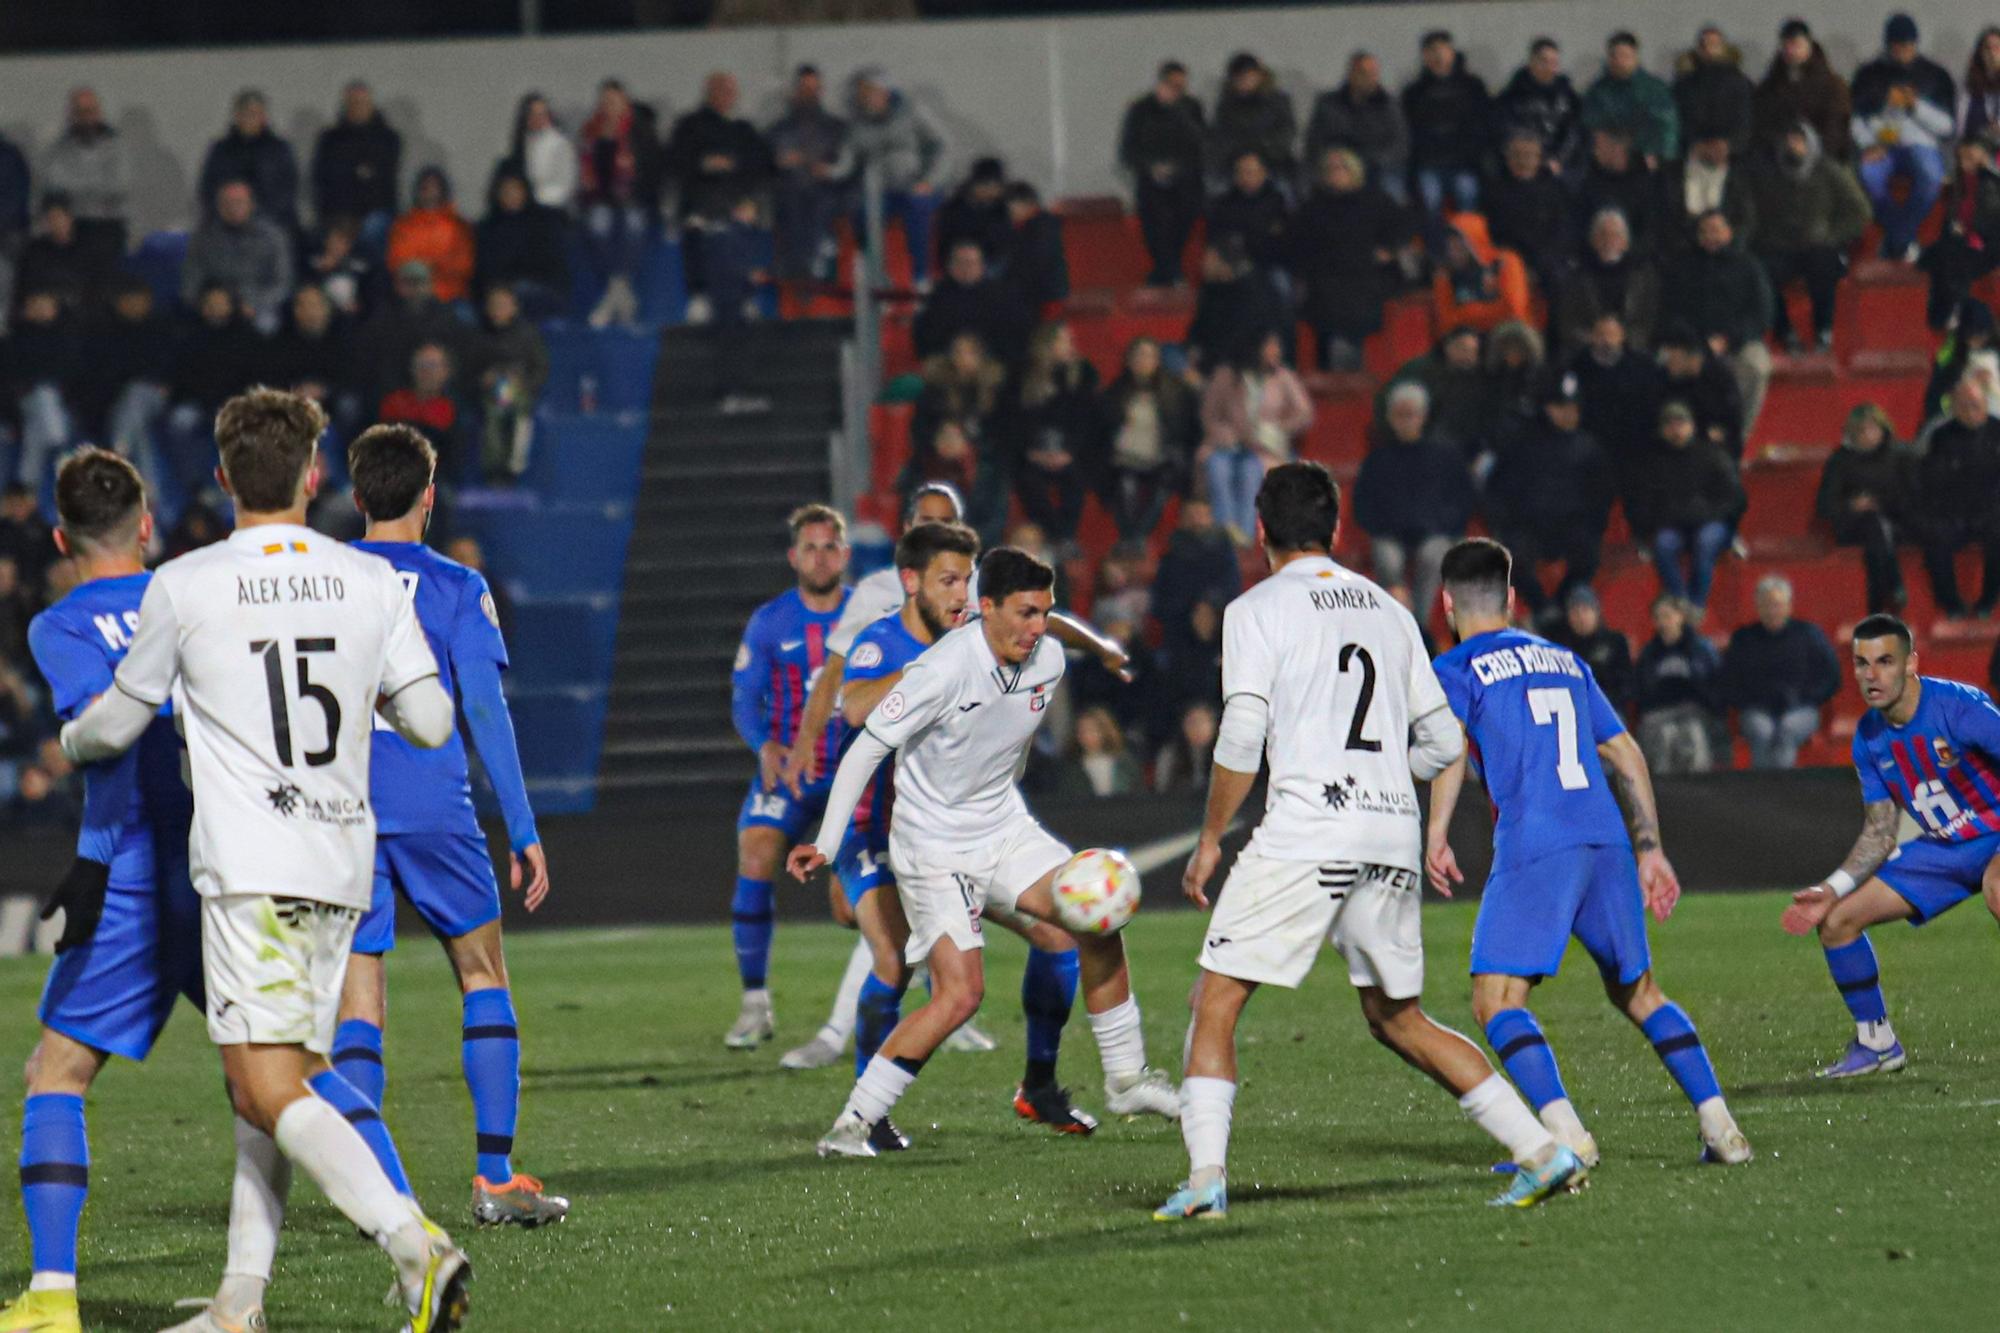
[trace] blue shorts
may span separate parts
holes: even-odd
[[[1895,856],[1881,867],[1876,875],[1913,907],[1912,925],[1921,925],[1980,892],[1985,869],[2000,853],[2000,833],[1972,840],[1947,843],[1921,836],[1903,845]]]
[[[137,1061],[145,1059],[172,1012],[177,997],[184,996],[199,1010],[204,1010],[200,901],[189,881],[187,832],[179,829],[156,832],[143,826],[126,830],[114,859],[102,917],[92,940],[59,956],[50,968],[39,1011],[43,1025],[87,1046]],[[130,872],[142,865],[152,873],[142,878]]]
[[[739,813],[737,831],[758,827],[776,828],[783,832],[788,842],[797,843],[810,824],[815,823],[823,812],[831,784],[830,778],[803,788],[802,796],[794,797],[788,788],[782,786],[772,791],[766,792],[757,779],[753,778]]]
[[[372,904],[356,931],[351,952],[377,955],[393,949],[395,937],[395,895],[400,892],[440,939],[455,939],[501,917],[499,890],[485,837],[477,833],[380,834],[377,838]]]
[[[1629,984],[1651,969],[1643,897],[1631,847],[1620,844],[1570,847],[1519,865],[1496,864],[1487,879],[1474,928],[1470,972],[1536,979],[1556,975],[1571,936],[1581,942],[1607,981]]]
[[[880,836],[873,832],[849,831],[834,862],[834,871],[851,906],[856,906],[867,893],[879,887],[895,888],[896,881],[889,862],[885,831]]]

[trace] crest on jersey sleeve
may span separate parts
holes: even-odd
[[[740,643],[734,662],[734,670],[741,671],[749,666],[751,659],[751,653],[747,643]]]
[[[876,643],[863,643],[855,649],[851,662],[852,667],[866,669],[879,665],[883,659],[882,648]]]
[[[902,692],[898,690],[891,693],[882,700],[880,706],[884,719],[891,722],[899,720],[906,710],[906,701]]]
[[[500,623],[497,611],[497,605],[490,590],[482,593],[480,600],[480,607],[485,617],[497,631],[500,627]]]

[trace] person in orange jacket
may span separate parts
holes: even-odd
[[[1526,267],[1518,252],[1493,244],[1484,216],[1463,211],[1445,218],[1439,225],[1446,241],[1433,280],[1437,327],[1445,328],[1466,325],[1487,333],[1505,321],[1530,319],[1530,290]]]
[[[439,167],[427,166],[418,175],[414,190],[414,206],[395,221],[388,238],[388,267],[392,272],[408,261],[419,260],[430,266],[436,300],[446,302],[464,299],[469,291],[475,263],[474,229],[459,215],[453,202],[449,180]]]

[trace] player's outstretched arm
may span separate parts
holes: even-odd
[[[1220,861],[1220,843],[1252,788],[1261,762],[1269,705],[1261,696],[1238,692],[1227,699],[1213,752],[1212,767],[1202,832],[1183,875],[1183,894],[1197,906],[1206,909],[1211,905],[1204,889]]]
[[[1681,893],[1676,873],[1663,853],[1656,800],[1644,754],[1629,732],[1622,732],[1597,746],[1599,755],[1609,772],[1613,789],[1625,814],[1638,863],[1641,884],[1648,906],[1657,920],[1664,921],[1671,915]]]
[[[1869,881],[1897,848],[1898,808],[1892,799],[1865,802],[1863,829],[1840,867],[1820,883],[1796,893],[1781,918],[1781,927],[1792,935],[1805,935],[1817,929],[1841,897]]]
[[[377,711],[403,739],[420,748],[435,749],[444,745],[452,735],[454,723],[454,709],[452,701],[434,673],[413,681],[394,693],[378,697]]]
[[[1464,878],[1448,840],[1450,823],[1463,788],[1468,769],[1468,759],[1462,748],[1459,756],[1435,776],[1430,782],[1430,802],[1425,851],[1425,866],[1429,883],[1442,897],[1452,897],[1452,884],[1462,883]]]
[[[823,822],[813,843],[795,846],[787,859],[787,869],[802,883],[838,850],[845,836],[855,808],[879,765],[892,752],[890,746],[869,730],[863,729],[856,736],[840,763],[828,796]]]
[[[1081,619],[1067,612],[1052,610],[1048,615],[1048,630],[1065,647],[1092,654],[1122,681],[1129,684],[1133,679],[1129,666],[1129,656],[1120,645]]]
[[[832,715],[836,702],[841,696],[846,664],[845,655],[829,653],[810,691],[792,744],[784,757],[779,780],[797,796],[802,795],[802,783],[819,778],[817,748]]]

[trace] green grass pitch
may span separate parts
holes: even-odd
[[[572,1220],[542,1234],[473,1232],[467,1218],[472,1116],[459,1076],[458,1003],[439,950],[407,939],[392,961],[388,1115],[422,1198],[465,1241],[477,1268],[472,1329],[951,1328],[1730,1329],[1976,1327],[1994,1317],[1993,1200],[2000,1194],[1993,923],[1976,903],[1926,929],[1876,932],[1892,1013],[1913,1060],[1906,1073],[1832,1086],[1809,1077],[1851,1031],[1814,946],[1778,932],[1779,895],[1691,897],[1654,939],[1661,982],[1695,1016],[1758,1159],[1744,1169],[1699,1168],[1691,1113],[1639,1035],[1610,1010],[1580,953],[1537,1002],[1574,1098],[1606,1154],[1590,1189],[1526,1214],[1486,1209],[1494,1150],[1445,1096],[1368,1040],[1338,962],[1325,958],[1302,992],[1261,994],[1247,1018],[1226,1224],[1162,1226],[1148,1216],[1185,1170],[1178,1131],[1162,1122],[1108,1123],[1090,1140],[1060,1139],[1016,1122],[1007,1106],[1021,1054],[1018,940],[994,940],[986,1019],[1002,1051],[934,1060],[897,1115],[916,1148],[875,1162],[821,1162],[811,1148],[844,1099],[848,1069],[785,1075],[775,1056],[817,1024],[852,937],[825,925],[785,924],[773,963],[781,1042],[749,1056],[721,1048],[736,989],[724,928],[525,934],[511,948],[528,1081],[517,1162],[575,1201]],[[183,1008],[148,1066],[110,1068],[89,1105],[94,1177],[81,1254],[86,1328],[158,1329],[176,1298],[210,1293],[222,1260],[232,1146],[216,1063],[197,1016]],[[277,1331],[391,1329],[386,1263],[300,1179],[268,1308]],[[1129,934],[1152,1058],[1176,1065],[1200,918],[1143,914]],[[1437,904],[1426,915],[1433,1015],[1469,1030],[1463,969],[1472,912]],[[0,963],[0,1050],[26,1057],[42,965]],[[1079,1012],[1063,1060],[1082,1105],[1101,1108],[1097,1055]],[[25,1283],[26,1241],[14,1205],[6,1206],[10,1290]]]

